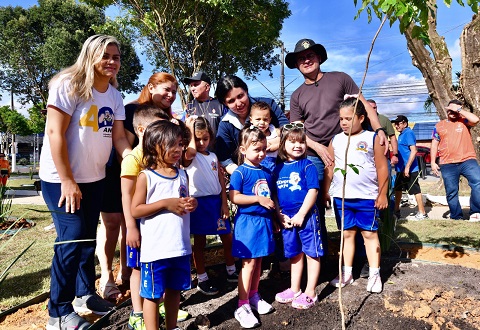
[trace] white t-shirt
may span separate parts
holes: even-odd
[[[49,90],[48,104],[57,108],[71,116],[70,122],[65,134],[67,143],[68,157],[74,178],[77,183],[88,183],[98,181],[105,177],[105,167],[112,149],[112,130],[114,120],[125,120],[125,111],[121,94],[110,84],[106,92],[101,93],[93,89],[93,99],[86,101],[81,100],[76,96],[69,95],[70,87],[69,80],[60,80]],[[60,179],[52,158],[50,144],[47,130],[45,134],[40,160],[40,178],[46,182],[55,183],[60,183]],[[47,127],[48,125],[48,113],[47,115]]]
[[[217,156],[211,151],[207,156],[197,151],[197,153],[191,164],[185,168],[189,178],[189,187],[190,195],[194,197],[199,197],[215,195],[219,195],[222,189],[219,181],[218,172],[218,165],[219,167]]]
[[[190,213],[180,216],[168,211],[163,211],[141,219],[140,226],[142,241],[140,262],[142,263],[192,254],[190,239]],[[157,201],[169,198],[188,197],[188,186],[187,175],[183,169],[178,169],[177,176],[173,178],[165,177],[151,170],[145,170],[140,173],[145,173],[147,180],[147,190],[146,203],[150,204]]]
[[[359,172],[357,175],[350,167],[347,167],[346,185],[345,192],[345,198],[351,199],[355,198],[368,199],[376,199],[378,195],[378,181],[374,158],[374,144],[375,132],[364,131],[356,135],[351,136],[348,154],[347,163],[355,165]],[[349,136],[342,132],[333,137],[332,144],[334,150],[335,168],[344,169],[345,159],[345,152]],[[342,197],[343,181],[344,179],[341,171],[335,171],[330,190],[331,197]]]

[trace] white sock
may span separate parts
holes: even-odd
[[[344,276],[346,277],[351,275],[353,270],[353,266],[344,266],[343,269]]]
[[[208,280],[209,279],[207,274],[206,272],[202,274],[197,274],[198,283],[199,282],[204,282]]]
[[[228,275],[232,275],[236,270],[236,268],[235,264],[228,266],[227,264],[226,266],[226,270],[228,274]]]
[[[375,268],[369,267],[369,276],[372,276],[379,275],[380,271],[380,268]]]

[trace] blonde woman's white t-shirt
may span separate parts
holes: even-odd
[[[110,84],[106,92],[101,93],[93,89],[93,99],[86,101],[81,100],[76,96],[69,95],[70,87],[69,80],[60,80],[50,89],[47,105],[56,107],[72,117],[65,133],[67,143],[68,157],[74,178],[77,183],[88,183],[98,181],[105,177],[105,167],[108,161],[112,148],[112,131],[114,120],[125,120],[125,111],[121,94]],[[39,175],[42,180],[52,183],[60,183],[60,179],[55,165],[52,158],[50,142],[46,129],[43,144],[40,160],[40,168]],[[47,124],[48,128],[48,112],[47,115]]]

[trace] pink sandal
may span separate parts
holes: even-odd
[[[289,303],[302,294],[302,293],[301,289],[300,291],[296,293],[292,290],[289,288],[277,294],[276,293],[275,299],[277,302],[282,303]]]
[[[316,295],[313,299],[304,293],[300,295],[292,301],[292,307],[299,309],[308,309],[314,306],[317,300],[317,296]]]

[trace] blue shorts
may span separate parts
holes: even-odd
[[[140,248],[133,248],[127,245],[126,247],[127,257],[127,267],[134,268],[139,268],[141,267],[140,258]],[[136,219],[137,228],[139,228],[140,223],[140,219]]]
[[[350,229],[357,226],[360,230],[374,231],[378,230],[378,218],[380,213],[374,206],[376,200],[358,199],[345,199],[344,208],[345,212],[344,219],[344,229]],[[335,197],[334,200],[334,210],[338,228],[341,228],[342,199]]]
[[[315,205],[310,212],[306,216],[302,227],[295,227],[287,229],[283,229],[282,232],[284,247],[285,257],[290,258],[294,257],[303,252],[310,257],[315,258],[323,256],[324,254],[323,246],[321,238],[321,229],[319,216],[317,207]],[[286,213],[289,217],[293,217],[296,214],[290,214]]]
[[[190,214],[190,233],[196,235],[222,235],[231,233],[231,225],[229,219],[223,220],[221,217],[222,200],[220,195],[212,195],[210,196],[196,197],[198,205],[195,211]]]
[[[157,299],[162,297],[166,289],[170,289],[179,291],[191,289],[191,279],[190,260],[191,254],[183,256],[157,260],[152,262],[145,263],[141,263],[141,277],[140,296],[149,299]]]
[[[266,217],[237,213],[235,220],[232,248],[232,256],[240,258],[258,258],[266,256],[274,252],[275,250],[275,245],[273,237],[272,219]]]

